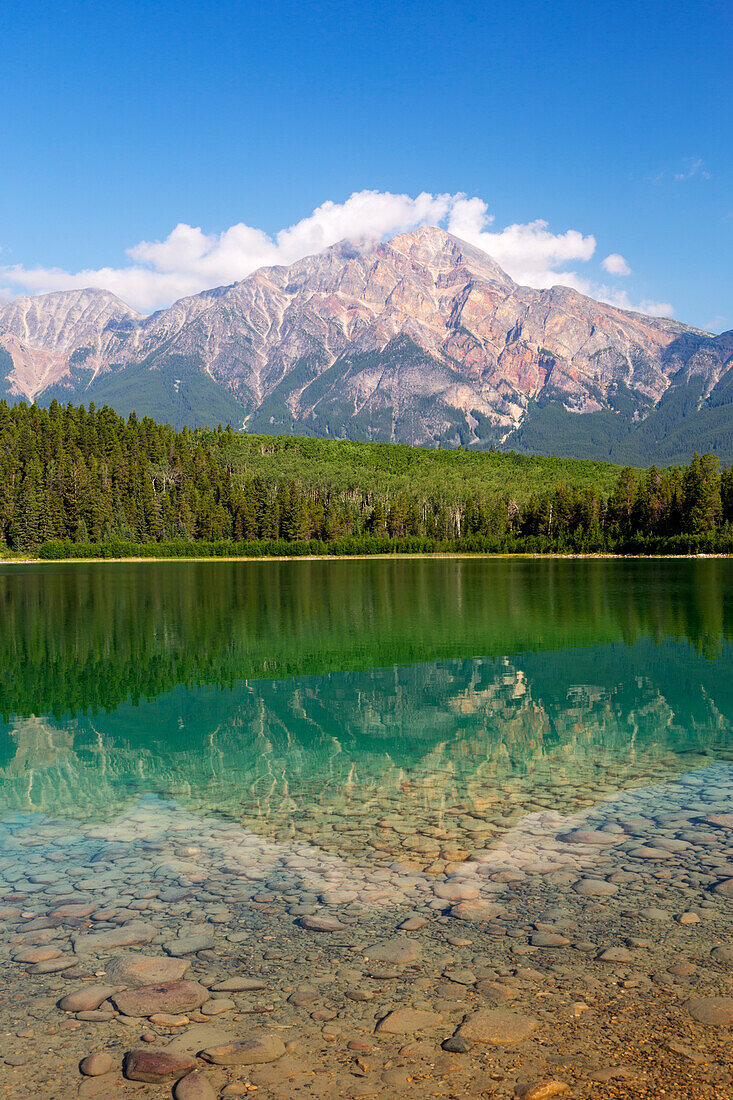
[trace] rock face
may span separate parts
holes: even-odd
[[[343,243],[287,267],[260,269],[239,283],[186,298],[149,317],[141,317],[112,294],[92,289],[17,299],[0,309],[0,394],[42,401],[85,399],[191,424],[226,419],[251,431],[284,432],[426,444],[521,443],[535,421],[547,428],[547,409],[555,410],[561,432],[569,414],[577,432],[578,414],[605,414],[606,440],[644,420],[662,400],[668,424],[671,402],[680,401],[717,409],[726,405],[727,373],[733,361],[733,333],[714,337],[670,320],[647,317],[602,304],[562,286],[540,291],[516,285],[488,255],[439,229],[427,227],[366,249]]]

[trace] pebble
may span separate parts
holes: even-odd
[[[209,998],[209,991],[197,982],[185,980],[180,980],[130,989],[115,993],[111,998],[116,1008],[127,1017],[148,1017],[158,1013],[180,1014],[199,1007]]]
[[[634,962],[634,956],[628,949],[618,946],[613,946],[602,951],[597,957],[598,961],[620,964],[628,964]]]
[[[558,933],[536,932],[530,937],[530,945],[542,948],[551,948],[564,947],[570,945],[570,940]]]
[[[474,985],[478,980],[476,974],[471,970],[467,968],[449,968],[443,971],[443,976],[450,981],[461,985],[470,986]]]
[[[462,901],[452,906],[450,913],[452,917],[471,923],[483,923],[494,919],[503,913],[503,907],[494,902],[479,899]]]
[[[346,926],[339,920],[335,917],[324,915],[315,914],[313,915],[307,915],[300,918],[300,923],[303,928],[314,931],[323,932],[334,932],[346,930]]]
[[[224,998],[213,998],[205,1002],[201,1009],[206,1016],[214,1016],[237,1009],[236,1003],[232,1000]]]
[[[389,1012],[376,1024],[375,1033],[380,1034],[414,1034],[422,1030],[439,1027],[443,1020],[443,1016],[437,1012],[406,1007],[400,1007]]]
[[[111,1054],[105,1052],[89,1054],[81,1062],[79,1067],[82,1074],[86,1076],[93,1077],[101,1076],[111,1072],[115,1065],[115,1061]]]
[[[687,1008],[691,1016],[699,1022],[707,1026],[730,1026],[733,1022],[733,997],[710,996],[691,998],[687,1003]]]
[[[481,1009],[465,1017],[455,1034],[470,1041],[494,1045],[510,1045],[520,1042],[530,1036],[539,1025],[539,1021],[530,1016],[499,1009]]]
[[[162,956],[132,955],[119,955],[111,960],[105,967],[105,976],[119,985],[134,986],[146,986],[181,979],[191,965],[187,960]]]
[[[236,992],[264,990],[266,987],[266,982],[261,979],[246,977],[237,977],[235,976],[209,985],[209,989],[214,992]]]
[[[169,956],[179,957],[198,953],[200,951],[213,949],[215,945],[215,940],[213,936],[207,935],[184,935],[163,942],[163,948]]]
[[[575,892],[584,897],[603,897],[615,895],[618,892],[619,886],[603,879],[583,878],[574,887]]]
[[[713,948],[710,953],[715,962],[726,967],[733,967],[733,943],[726,945],[720,945]]]
[[[118,986],[113,986],[98,984],[88,986],[64,997],[58,1003],[59,1008],[66,1012],[73,1013],[87,1012],[98,1009],[100,1005],[111,997],[117,992]]]
[[[62,956],[62,951],[57,947],[49,946],[34,947],[18,951],[13,956],[14,962],[33,963],[38,963],[46,961],[58,959]]]
[[[471,1049],[473,1044],[468,1039],[457,1036],[452,1036],[447,1038],[442,1042],[441,1047],[445,1051],[453,1053],[466,1053]]]
[[[555,1079],[545,1079],[528,1085],[525,1087],[516,1090],[516,1096],[524,1100],[551,1100],[551,1098],[568,1093],[571,1087],[565,1082]]]
[[[216,1100],[217,1093],[207,1076],[200,1072],[193,1072],[181,1078],[174,1086],[173,1095],[176,1100]]]
[[[172,1079],[177,1079],[195,1068],[196,1063],[194,1058],[167,1050],[158,1049],[147,1047],[127,1052],[124,1059],[124,1074],[130,1080],[151,1083],[162,1083]]]
[[[34,974],[52,974],[62,972],[76,966],[79,960],[69,957],[62,957],[43,961],[33,965],[31,972]]]
[[[117,948],[150,943],[154,938],[157,931],[153,925],[142,922],[133,922],[120,928],[99,932],[92,932],[79,935],[72,940],[76,955],[107,953]]]
[[[422,948],[417,941],[401,936],[395,936],[376,943],[364,949],[364,956],[374,961],[391,964],[409,965],[418,962],[422,955]]]
[[[252,1034],[242,1039],[206,1049],[201,1052],[201,1057],[211,1063],[221,1065],[239,1065],[246,1066],[272,1062],[280,1058],[285,1052],[285,1046],[279,1036],[265,1032]]]

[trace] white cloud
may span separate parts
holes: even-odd
[[[0,294],[36,293],[93,286],[108,289],[144,313],[166,306],[178,298],[242,279],[259,267],[284,264],[321,251],[343,239],[359,242],[384,239],[428,224],[444,225],[450,232],[487,252],[519,283],[539,288],[562,284],[597,297],[603,289],[566,266],[590,261],[597,245],[594,237],[572,229],[554,234],[543,219],[493,230],[493,219],[484,200],[464,195],[422,193],[416,196],[364,190],[353,194],[343,203],[327,201],[302,220],[272,236],[240,222],[217,234],[207,234],[200,228],[180,223],[161,241],[143,241],[127,250],[129,264],[71,272],[58,268],[27,268],[21,264],[0,267]],[[614,253],[605,261],[623,258]],[[669,306],[650,303],[666,311]]]
[[[540,288],[560,284],[573,286],[576,279],[575,272],[557,269],[567,263],[578,260],[586,263],[594,254],[596,243],[594,236],[584,236],[576,230],[569,230],[562,234],[551,234],[545,221],[538,220],[525,224],[510,225],[498,232],[488,229],[495,219],[487,212],[487,203],[477,198],[468,199],[460,195],[455,197],[447,219],[448,231],[485,251],[495,259],[503,269],[519,283]]]
[[[686,158],[684,168],[680,171],[674,174],[674,178],[675,182],[686,182],[695,177],[699,177],[705,180],[710,179],[710,173],[705,169],[703,160],[700,158]]]
[[[601,265],[607,273],[617,276],[627,276],[631,274],[631,269],[624,257],[618,253],[612,253],[604,258]]]
[[[658,301],[644,298],[638,301],[633,301],[625,290],[621,290],[600,285],[596,285],[593,289],[593,296],[598,300],[625,310],[642,313],[649,316],[667,318],[673,317],[674,311],[671,303]]]

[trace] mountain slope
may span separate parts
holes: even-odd
[[[679,323],[619,310],[561,286],[541,291],[516,285],[488,255],[438,229],[428,227],[364,249],[345,242],[290,266],[261,269],[239,283],[186,298],[150,317],[141,317],[108,292],[87,290],[20,299],[0,309],[0,345],[11,361],[0,392],[40,401],[105,401],[124,413],[134,409],[178,425],[226,422],[255,431],[438,445],[505,446],[583,456],[638,461],[676,459],[689,444],[733,457],[728,372],[733,361],[733,335],[714,337]]]

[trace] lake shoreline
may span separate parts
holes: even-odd
[[[219,555],[185,556],[75,557],[48,559],[33,557],[0,558],[0,565],[114,564],[127,563],[150,563],[255,562],[387,560],[449,560],[453,559],[490,560],[622,560],[710,560],[727,559],[733,556],[725,553],[673,554],[628,554],[607,552],[585,554],[556,552],[552,553],[510,552],[487,553],[466,551],[460,552],[362,554],[337,554],[225,556]]]

